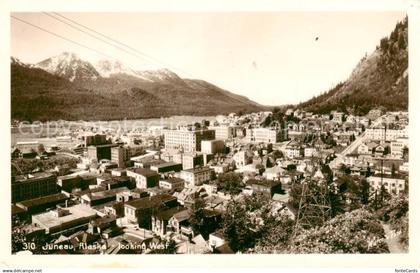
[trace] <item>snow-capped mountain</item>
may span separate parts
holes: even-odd
[[[120,62],[119,61],[101,60],[96,63],[95,67],[96,69],[99,73],[101,77],[107,78],[111,76],[112,75],[120,74],[124,74],[136,77],[137,73],[132,69],[126,66]]]
[[[150,118],[177,115],[200,115],[204,116],[237,112],[248,112],[262,110],[262,106],[242,96],[236,95],[204,81],[200,80],[181,79],[178,75],[167,69],[136,71],[120,63],[112,61],[102,61],[94,66],[90,63],[79,58],[74,54],[64,53],[57,56],[49,58],[35,65],[29,64],[23,64],[17,59],[11,58],[11,86],[12,118],[22,120],[34,119],[41,120],[56,120],[60,119],[71,120],[97,120]],[[35,101],[43,101],[37,107],[33,107]]]
[[[28,67],[31,66],[22,62],[17,58],[13,57],[11,57],[11,64],[16,64],[22,66]]]
[[[60,76],[71,81],[71,82],[81,80],[92,80],[96,81],[99,77],[104,78],[114,77],[120,75],[127,75],[138,78],[143,81],[152,82],[173,81],[182,81],[182,79],[176,74],[168,69],[136,71],[129,67],[118,61],[102,60],[98,61],[95,65],[81,59],[74,53],[63,52],[62,54],[49,58],[31,66],[33,67],[42,69],[52,74]]]
[[[147,79],[154,82],[165,81],[182,81],[182,79],[176,74],[168,69],[164,68],[163,69],[153,70],[137,71],[137,75],[142,78]]]
[[[76,80],[96,80],[100,75],[96,69],[88,62],[81,59],[74,53],[65,52],[61,54],[47,59],[35,64],[35,67],[40,68],[48,72],[65,78],[72,82]]]

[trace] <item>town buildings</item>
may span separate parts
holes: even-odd
[[[224,141],[220,139],[215,139],[217,140],[205,140],[201,141],[201,152],[207,154],[212,154],[223,153],[225,147],[224,142]]]
[[[391,194],[399,194],[399,193],[404,191],[406,187],[405,186],[406,182],[404,178],[397,176],[394,177],[390,175],[374,175],[368,177],[367,180],[370,186],[373,190],[379,191],[382,186]]]
[[[293,120],[286,126],[291,138],[286,140],[282,131],[260,127],[268,113],[256,113],[221,116],[216,126],[205,129],[208,123],[203,122],[201,126],[189,126],[171,130],[160,128],[142,129],[129,134],[112,132],[100,133],[83,139],[73,138],[82,147],[83,153],[69,155],[78,164],[52,166],[50,170],[31,170],[21,175],[17,168],[12,180],[12,213],[14,229],[20,229],[19,222],[30,235],[40,234],[52,242],[63,235],[60,240],[80,240],[100,244],[106,253],[118,252],[114,246],[121,242],[127,245],[148,241],[175,240],[178,253],[232,253],[228,238],[224,238],[219,226],[230,202],[242,200],[248,195],[262,195],[273,213],[282,213],[294,220],[296,211],[290,207],[290,194],[295,187],[312,180],[319,184],[331,179],[331,185],[338,186],[341,178],[368,181],[372,195],[383,187],[392,195],[404,194],[408,188],[408,138],[399,135],[396,130],[405,130],[408,123],[403,114],[396,114],[399,118],[387,118],[387,131],[395,130],[385,138],[380,131],[367,131],[379,126],[373,119],[371,128],[366,117],[350,115],[338,112],[324,115],[318,115],[303,111],[289,110],[289,118]],[[216,228],[210,228],[208,234],[199,234],[191,225],[197,205],[202,206],[203,221]],[[131,144],[135,143],[135,156],[132,148],[122,143],[127,137]],[[360,128],[354,123],[366,122],[366,133]],[[55,150],[65,144],[60,142]]]
[[[251,129],[247,129],[246,132],[246,139],[248,142],[265,143],[276,143],[280,141],[281,139],[281,133],[276,130],[277,129],[269,128],[253,128]]]
[[[238,126],[222,125],[220,126],[210,126],[209,129],[215,131],[215,139],[226,140],[231,139],[237,136],[237,129],[241,127]]]
[[[111,147],[111,161],[117,164],[119,168],[123,168],[130,164],[128,162],[130,159],[131,153],[129,148],[128,147],[118,146],[116,147]]]
[[[41,172],[37,173],[23,175],[20,175],[12,178],[11,192],[12,194],[12,202],[16,202],[35,198],[49,195],[54,194],[58,192],[58,188],[56,183],[57,179],[56,175],[52,173]]]
[[[154,187],[158,185],[159,180],[159,176],[157,172],[148,169],[142,168],[130,168],[128,169],[127,170],[127,176],[132,177],[136,183],[136,187],[140,189],[142,189]]]
[[[185,152],[192,152],[201,151],[201,140],[211,140],[215,139],[215,131],[207,129],[188,129],[184,128],[177,130],[163,130],[164,138],[165,149],[170,150],[181,150]]]
[[[181,178],[185,180],[185,185],[186,187],[190,187],[202,185],[202,184],[211,180],[213,175],[213,170],[208,167],[201,167],[197,168],[189,169],[181,171]]]

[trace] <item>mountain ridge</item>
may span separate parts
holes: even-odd
[[[397,23],[394,29],[389,36],[382,38],[375,50],[369,55],[364,56],[353,70],[347,80],[339,83],[334,87],[327,91],[305,102],[298,104],[295,107],[316,113],[328,113],[333,110],[337,110],[358,115],[363,115],[373,108],[380,108],[391,111],[408,109],[408,19],[407,17],[402,21]]]
[[[66,52],[60,55],[44,60],[34,65],[24,64],[15,58],[11,57],[11,71],[12,119],[25,120],[55,120],[59,119],[72,120],[106,120],[150,118],[177,115],[208,115],[227,114],[231,112],[253,112],[265,109],[265,107],[244,97],[220,88],[205,81],[192,79],[183,79],[173,72],[167,69],[140,71],[132,71],[136,74],[122,73],[127,69],[117,63],[102,63],[105,69],[99,73],[94,65],[82,60],[72,53]]]

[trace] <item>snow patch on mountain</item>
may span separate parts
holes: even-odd
[[[81,59],[74,53],[68,52],[64,52],[56,56],[51,57],[33,65],[28,66],[42,69],[52,74],[60,76],[67,79],[72,82],[80,80],[96,80],[101,77],[104,78],[108,78],[113,76],[124,75],[135,77],[143,81],[152,82],[163,82],[168,81],[181,83],[183,81],[177,74],[166,68],[155,70],[149,70],[137,71],[118,61],[102,60],[98,61],[95,65]],[[12,56],[10,61],[21,65],[25,65]]]
[[[164,68],[163,69],[153,70],[138,71],[137,74],[142,77],[148,79],[152,81],[166,81],[170,80],[181,81],[183,80],[176,74],[168,69]]]
[[[40,62],[35,65],[35,67],[42,69],[50,73],[66,78],[70,81],[81,80],[96,80],[100,75],[92,65],[88,62],[82,60],[74,53],[65,52],[61,54],[47,59]]]

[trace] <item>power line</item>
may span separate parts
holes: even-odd
[[[156,63],[166,66],[183,73],[193,78],[195,77],[193,75],[174,66],[164,62],[156,58],[134,48],[109,36],[104,34],[78,22],[67,17],[61,14],[56,12],[51,12],[54,14],[68,21],[94,33],[102,37],[120,45],[138,54],[151,60]]]
[[[176,71],[182,72],[183,74],[187,75],[193,79],[197,77],[185,71],[174,66],[161,61],[153,57],[134,48],[126,44],[104,34],[89,27],[75,21],[67,17],[56,12],[51,12],[55,15],[65,19],[70,22],[87,30],[107,39],[124,47],[134,52],[152,60],[156,63],[169,67]],[[73,26],[72,27],[92,37],[120,49],[122,48],[105,41],[104,40],[84,31],[77,27]],[[207,89],[208,87],[198,81],[194,81],[195,84],[202,87],[202,88]],[[64,23],[64,22],[53,16],[46,13],[44,13],[59,21]],[[240,99],[231,97],[233,99],[239,102],[243,102]],[[128,50],[121,49],[125,51],[123,52],[130,53],[126,51]],[[138,58],[140,56],[134,55]],[[65,24],[70,25],[66,23]]]
[[[140,56],[135,55],[131,52],[117,45],[115,45],[111,43],[106,40],[99,37],[95,35],[85,31],[82,29],[69,23],[46,12],[42,12],[46,15],[52,18],[69,26],[92,37],[107,44],[112,46],[129,54],[132,56],[138,57]],[[150,63],[150,60],[146,60],[146,61]],[[141,58],[144,60],[145,60],[145,58]]]
[[[115,58],[108,55],[107,54],[95,49],[80,43],[56,33],[48,30],[44,28],[31,23],[27,21],[11,15],[12,18],[26,24],[45,32],[62,39],[79,46],[95,52],[107,58],[115,59]]]
[[[80,43],[56,33],[39,26],[17,17],[11,15],[12,18],[26,24],[45,32],[79,46],[95,52],[107,58],[113,59],[119,61],[121,61],[111,56],[98,50]],[[143,55],[147,56],[147,55],[125,44],[107,36],[88,27],[82,25],[57,13],[53,13],[61,17],[65,18],[70,21],[104,37],[124,46]],[[175,70],[179,71],[193,78],[196,78],[191,74],[175,67],[171,65],[166,65],[171,67]],[[209,87],[204,85],[198,81],[194,81],[195,84],[200,86],[206,89]],[[161,64],[166,64],[152,57],[148,57],[154,59]],[[230,97],[241,103],[242,101],[236,98]],[[117,47],[109,43],[106,43],[115,47]],[[96,39],[100,39],[97,36]],[[91,35],[93,37],[95,36]],[[78,30],[81,31],[83,30]]]

